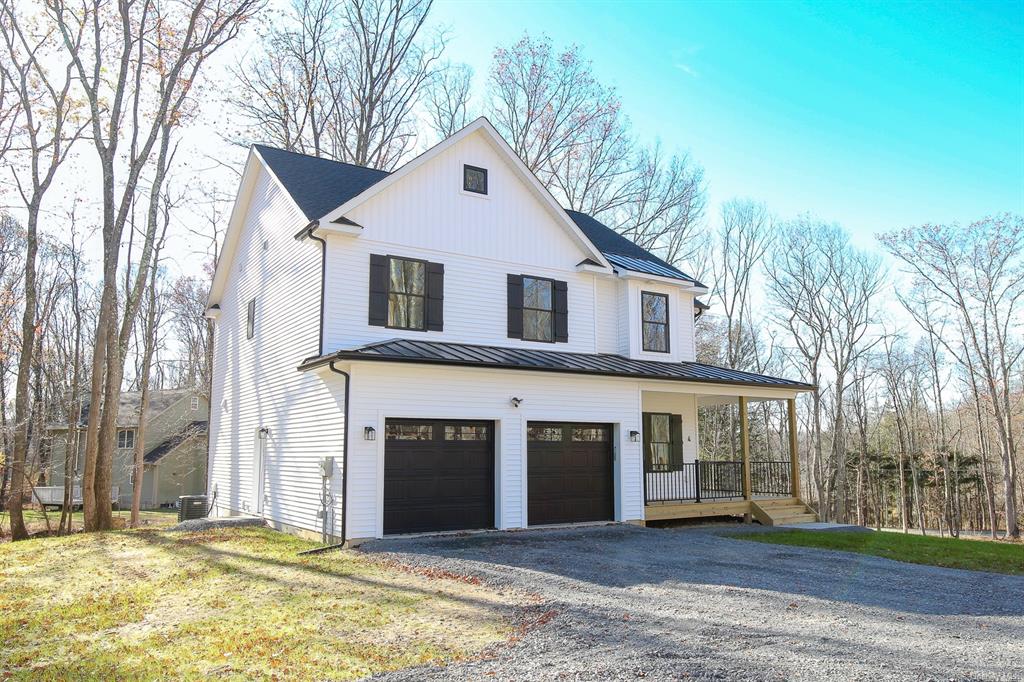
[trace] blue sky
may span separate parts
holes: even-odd
[[[476,71],[476,95],[482,96],[493,47],[512,43],[525,32],[550,35],[556,46],[578,43],[601,80],[616,87],[636,132],[645,142],[659,139],[668,149],[687,150],[705,168],[712,203],[709,219],[714,225],[721,200],[743,195],[764,201],[783,218],[807,211],[845,225],[862,246],[871,246],[875,232],[926,222],[966,221],[999,211],[1024,212],[1024,1],[995,3],[899,3],[697,2],[684,3],[474,2],[436,0],[433,21],[451,30],[449,58],[469,63]]]

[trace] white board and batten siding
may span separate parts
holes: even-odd
[[[349,538],[374,537],[383,533],[383,465],[386,442],[384,429],[386,418],[477,419],[496,422],[496,525],[500,528],[516,528],[526,526],[528,449],[526,442],[526,424],[530,421],[564,421],[614,424],[616,507],[615,520],[642,520],[644,503],[641,479],[641,444],[630,440],[628,432],[640,429],[640,395],[634,382],[596,377],[578,377],[521,371],[487,370],[366,362],[353,365],[350,421],[354,430],[350,448],[348,531]],[[370,425],[382,436],[373,441],[363,440],[362,433]],[[512,407],[510,398],[514,396],[524,400],[519,408]]]
[[[264,471],[266,492],[262,515],[273,523],[314,531],[318,529],[321,482],[319,461],[322,456],[335,456],[337,466],[333,490],[338,509],[341,498],[340,468],[344,433],[343,381],[326,381],[318,374],[296,371],[302,360],[318,352],[321,261],[318,243],[311,240],[299,242],[292,237],[307,221],[264,168],[256,178],[227,284],[219,303],[221,312],[215,326],[214,373],[210,425],[209,495],[216,489],[217,514],[255,513],[253,490],[257,429],[267,428]],[[255,337],[246,339],[247,304],[256,298]]]
[[[398,337],[488,345],[502,345],[588,353],[615,351],[614,300],[610,298],[614,285],[575,268],[587,255],[539,202],[480,133],[468,137],[351,211],[347,217],[364,227],[358,237],[328,235],[327,292],[325,319],[325,350],[335,350]],[[445,265],[444,332],[408,331],[368,325],[368,284],[370,254],[415,258]],[[568,282],[569,343],[548,344],[507,338],[507,274],[538,276]],[[461,191],[463,163],[488,169],[488,196]]]

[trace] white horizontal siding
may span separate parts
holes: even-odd
[[[313,241],[296,242],[292,236],[304,225],[304,219],[269,174],[262,170],[252,194],[235,258],[220,305],[222,311],[214,332],[214,372],[210,432],[209,487],[217,486],[217,505],[222,512],[253,512],[253,466],[257,428],[269,428],[265,466],[265,501],[262,515],[273,521],[312,531],[321,529],[315,514],[320,507],[319,458],[334,455],[340,473],[344,427],[343,382],[328,382],[318,375],[296,371],[302,360],[318,352],[321,246]],[[255,338],[246,339],[246,306],[252,298],[256,299]],[[337,509],[341,506],[340,474],[332,482]]]
[[[335,350],[398,337],[437,341],[509,346],[589,353],[596,353],[595,332],[594,274],[497,261],[467,255],[379,242],[365,237],[336,237],[328,237],[329,251],[327,270],[329,284],[325,309],[325,350]],[[442,332],[411,331],[368,325],[368,295],[370,254],[402,256],[438,262],[444,265],[444,327]],[[551,343],[510,339],[507,335],[507,274],[525,274],[567,281],[569,334],[567,343]]]
[[[350,444],[350,470],[349,529],[351,537],[375,537],[382,533],[384,422],[388,417],[471,419],[495,420],[498,431],[498,526],[504,528],[522,527],[525,519],[525,464],[523,443],[525,423],[532,420],[585,421],[616,424],[617,518],[621,520],[640,519],[643,515],[640,444],[629,441],[629,431],[640,429],[640,395],[635,382],[593,377],[569,377],[528,372],[440,368],[407,364],[359,363],[353,370],[351,418],[355,436]],[[364,427],[373,426],[382,437],[372,442],[361,439]],[[509,400],[514,396],[524,399],[520,408],[513,408]]]

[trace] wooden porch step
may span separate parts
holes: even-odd
[[[751,505],[752,515],[763,525],[772,526],[812,522],[817,521],[817,515],[803,502],[795,498],[784,498],[775,500],[754,500]]]
[[[773,517],[773,524],[774,526],[817,522],[817,515],[809,512],[808,513],[798,514],[782,517]]]

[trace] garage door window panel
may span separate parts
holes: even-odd
[[[428,441],[433,439],[433,425],[399,424],[388,424],[386,427],[386,440],[401,440]]]

